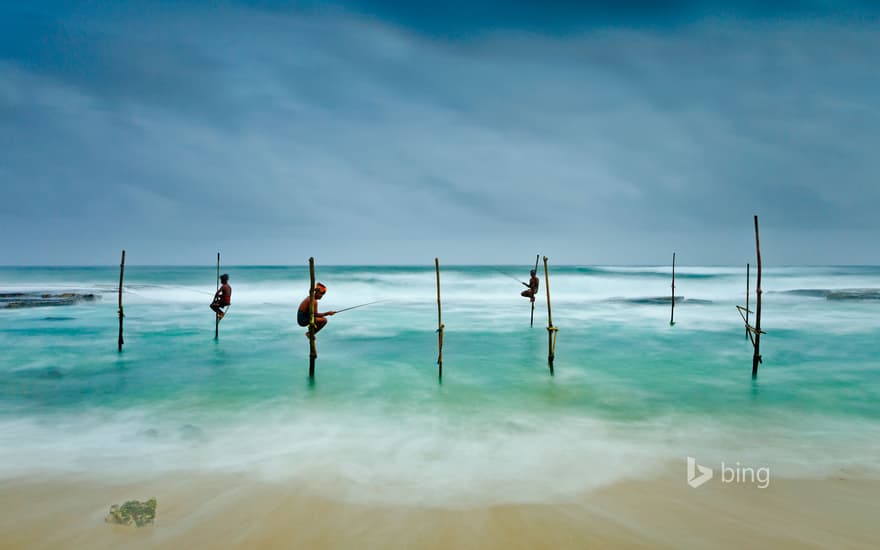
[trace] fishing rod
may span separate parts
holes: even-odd
[[[169,285],[160,285],[156,284],[155,286],[162,288],[167,288],[183,290],[211,296],[215,295],[217,293],[206,292],[208,291],[203,291],[181,286]]]
[[[528,284],[513,276],[493,266],[493,269],[506,276],[517,281],[518,282],[525,285],[526,286],[528,286]]]
[[[335,313],[338,313],[358,308],[378,303],[382,302],[384,300],[378,300],[380,301],[375,301],[358,305],[345,308],[340,310],[336,310]]]
[[[161,298],[157,299],[145,295],[138,291],[132,290],[123,285],[123,292],[126,294],[137,296],[143,299],[150,301],[157,301],[162,302]],[[113,289],[108,290],[112,292],[117,292],[118,288]],[[176,288],[174,287],[164,287],[167,288]],[[193,292],[199,292],[198,290]],[[188,289],[182,288],[184,290]]]
[[[145,284],[141,286],[152,287],[162,289],[177,289],[212,296],[216,294],[207,291],[197,290],[192,288],[180,286],[171,285],[155,284]],[[125,292],[131,292],[128,285],[124,285],[123,288]],[[118,290],[118,287],[114,287],[113,291]]]
[[[183,290],[200,294],[213,296],[215,293],[195,289],[187,287],[171,285],[157,284],[146,284],[138,283],[134,286],[142,286],[141,291],[145,288],[175,289]],[[123,285],[124,292],[133,292],[131,289],[132,285]],[[118,292],[118,286],[113,286],[107,290],[114,292]],[[106,287],[98,286],[98,288],[103,290]]]

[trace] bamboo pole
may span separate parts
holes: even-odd
[[[672,259],[672,270],[671,301],[671,308],[670,325],[674,325],[674,317],[675,295],[675,257],[676,255],[674,251]]]
[[[545,282],[547,302],[548,312],[548,365],[552,376],[554,373],[555,346],[556,338],[558,328],[553,326],[550,296],[549,276],[548,263],[548,259],[546,255],[543,259],[545,275]]]
[[[118,344],[118,351],[121,352],[124,343],[123,334],[123,320],[124,316],[123,305],[123,283],[125,259],[125,251],[123,248],[121,256],[120,273],[118,292],[118,317],[119,321]]]
[[[758,368],[758,364],[762,362],[760,351],[761,321],[762,291],[761,287],[762,263],[760,248],[758,217],[756,214],[754,218],[756,244],[757,266],[756,297],[755,326],[754,329],[754,348],[752,377],[756,379]]]
[[[533,300],[532,299],[531,304],[531,305],[530,327],[533,327],[533,323],[535,306],[535,301]],[[540,258],[540,254],[539,254],[537,255],[536,256],[536,261],[534,270],[535,272],[537,271],[538,263]]]
[[[216,282],[216,290],[220,291],[219,290],[220,286],[220,253],[218,250],[217,257]],[[215,311],[215,340],[218,340],[219,336],[219,316]]]
[[[439,259],[435,257],[435,264],[437,288],[437,298],[438,320],[438,327],[437,331],[438,335],[438,357],[437,361],[438,367],[438,378],[442,379],[442,350],[443,344],[444,326],[442,322],[441,310],[440,283]]]
[[[747,263],[747,285],[746,290],[745,313],[745,318],[746,328],[745,335],[747,339],[749,336],[749,328],[748,330],[749,322],[749,315],[750,281],[750,265],[751,264]]]
[[[308,336],[310,344],[309,367],[309,378],[314,380],[315,366],[315,361],[317,357],[316,342],[316,327],[315,316],[316,312],[315,295],[315,281],[314,258],[310,256],[309,261],[310,280],[309,301],[309,309],[310,315]]]

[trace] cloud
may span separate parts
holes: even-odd
[[[111,263],[118,247],[137,245],[145,263],[190,263],[220,246],[240,263],[286,263],[317,248],[330,263],[416,263],[439,254],[454,262],[502,262],[550,249],[559,261],[574,263],[647,263],[664,261],[673,247],[697,263],[739,263],[751,257],[751,215],[758,212],[779,263],[865,262],[867,245],[877,239],[880,160],[870,150],[880,134],[879,83],[872,54],[880,45],[872,26],[856,19],[794,17],[783,11],[759,21],[745,8],[731,18],[685,2],[675,10],[674,24],[636,3],[595,23],[595,5],[561,31],[550,19],[530,25],[517,23],[516,9],[507,24],[492,28],[477,14],[466,23],[444,18],[433,27],[412,20],[401,6],[371,11],[368,4],[294,11],[278,6],[227,6],[211,10],[158,4],[144,13],[127,6],[110,13],[73,10],[60,17],[17,13],[16,33],[0,42],[0,179],[6,199],[0,207],[8,263]],[[818,229],[826,234],[818,250],[791,241]],[[462,39],[451,39],[436,26],[459,28]],[[774,229],[786,239],[772,245]],[[622,20],[653,23],[623,26]]]

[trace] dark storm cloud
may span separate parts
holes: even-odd
[[[388,21],[416,32],[439,38],[460,39],[504,29],[516,29],[545,34],[565,34],[589,28],[612,27],[641,28],[664,28],[691,23],[705,18],[722,17],[759,21],[799,18],[871,19],[877,16],[877,7],[871,1],[780,0],[769,2],[761,0],[716,1],[696,0],[558,0],[551,2],[532,0],[485,0],[481,2],[462,0],[428,3],[399,0],[347,0],[320,2],[295,2],[288,0],[259,0],[234,3],[240,5],[277,12],[286,12],[293,8],[312,11],[334,9],[353,13],[383,21]]]
[[[872,151],[880,134],[879,83],[873,53],[880,45],[873,18],[865,4],[784,3],[763,11],[758,3],[722,4],[625,2],[612,9],[593,3],[563,3],[547,10],[534,3],[489,3],[469,10],[455,3],[416,12],[407,4],[362,2],[339,4],[228,3],[218,7],[155,2],[97,7],[92,2],[37,9],[7,7],[0,18],[0,173],[5,199],[0,207],[6,263],[108,263],[121,246],[136,247],[144,263],[193,262],[220,246],[239,263],[286,263],[316,253],[329,262],[417,262],[440,253],[454,262],[509,261],[535,249],[566,262],[660,262],[674,246],[693,262],[738,263],[751,255],[751,213],[761,213],[769,249],[781,263],[866,262],[880,229],[874,210],[880,198],[880,161]],[[793,240],[819,230],[824,244],[811,248]]]

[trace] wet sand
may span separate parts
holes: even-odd
[[[666,474],[649,479],[620,482],[571,500],[534,504],[501,504],[461,507],[390,506],[328,498],[289,484],[269,484],[243,476],[199,474],[132,483],[102,483],[56,479],[3,481],[0,485],[0,548],[393,548],[617,548],[654,547],[677,548],[875,548],[880,547],[880,480],[862,480],[844,476],[821,480],[774,479],[765,490],[749,484],[722,484],[716,480],[694,490],[685,483],[684,468],[670,468]],[[153,496],[158,498],[157,523],[141,528],[113,525],[103,522],[110,505],[132,499],[145,500]]]

